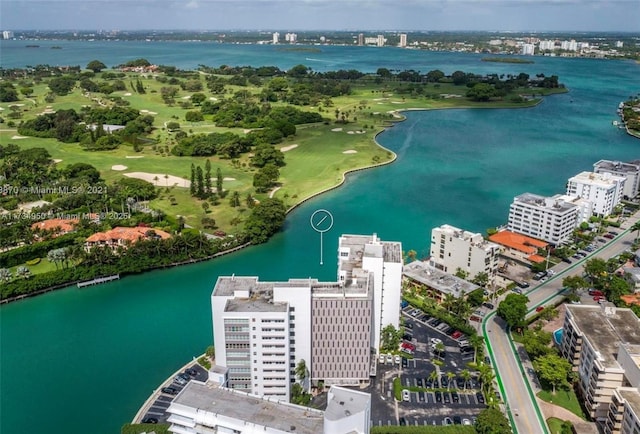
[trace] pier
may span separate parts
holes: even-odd
[[[106,277],[96,278],[92,280],[83,282],[78,282],[77,285],[78,288],[99,284],[115,280],[117,280],[121,277],[117,274],[115,275],[108,276]]]

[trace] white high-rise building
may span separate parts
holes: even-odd
[[[561,42],[561,47],[559,47],[563,50],[570,51],[577,51],[578,47],[578,43],[574,40],[570,40],[570,41],[565,40]]]
[[[353,278],[360,269],[373,274],[374,284],[374,305],[372,346],[379,352],[381,330],[389,325],[399,328],[400,316],[399,308],[401,297],[402,268],[403,264],[401,242],[383,242],[374,233],[373,236],[351,235],[344,235],[339,239],[338,266],[338,278],[340,282],[346,282]]]
[[[627,178],[626,179],[623,191],[623,196],[632,199],[636,197],[640,192],[640,161],[638,160],[626,163],[617,161],[601,160],[594,164],[594,172],[600,174],[608,173],[615,176]]]
[[[377,35],[377,41],[376,43],[378,47],[382,47],[384,46],[386,42],[386,38],[384,38],[384,35]]]
[[[609,173],[603,173],[601,174],[585,171],[569,179],[567,185],[567,195],[572,196],[578,196],[589,201],[593,204],[593,215],[606,216],[610,215],[623,198],[623,194],[626,178],[613,175]]]
[[[540,51],[544,51],[548,50],[553,51],[555,48],[555,41],[553,40],[543,40],[539,42],[539,49]]]
[[[381,329],[390,323],[398,329],[402,270],[402,249],[400,243],[382,242],[375,236],[344,235],[340,239],[337,282],[320,282],[315,279],[291,279],[285,282],[260,282],[257,277],[219,276],[212,294],[212,309],[216,363],[228,369],[228,386],[260,395],[289,399],[289,386],[296,380],[295,367],[303,360],[309,373],[307,378],[314,382],[323,381],[325,385],[359,385],[369,381],[378,351]],[[308,380],[302,385],[308,389]]]
[[[570,237],[574,229],[581,223],[591,217],[591,203],[579,198],[560,195],[546,197],[530,193],[525,193],[515,197],[510,207],[507,230],[542,240],[554,245],[558,245]]]
[[[279,38],[280,34],[278,32],[274,32],[272,36],[272,43],[274,44],[278,44],[279,42]]]
[[[521,54],[524,55],[533,55],[535,51],[535,45],[533,44],[523,44]]]
[[[297,41],[297,34],[295,33],[286,33],[285,36],[285,41],[291,43],[296,43]]]
[[[2,32],[2,36],[4,40],[13,39],[14,37],[14,33],[15,32],[6,30]]]
[[[400,39],[399,46],[404,48],[405,47],[407,46],[407,34],[400,34]]]
[[[431,265],[449,274],[455,274],[458,268],[464,271],[472,278],[482,272],[486,273],[490,282],[494,282],[498,266],[498,257],[501,249],[499,245],[485,240],[481,233],[472,233],[446,224],[431,230],[431,239],[430,256],[429,261]]]

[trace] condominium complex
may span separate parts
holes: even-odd
[[[413,287],[420,290],[420,293],[434,300],[438,303],[444,302],[448,295],[457,298],[465,298],[471,292],[481,287],[464,279],[459,278],[434,267],[427,262],[419,261],[413,261],[405,266],[403,270],[403,274],[406,279],[406,283],[409,287]]]
[[[564,195],[556,195],[552,197],[546,197],[530,193],[525,193],[515,197],[510,207],[508,222],[508,230],[543,240],[553,245],[557,245],[569,238],[576,227],[581,223],[588,220],[592,213],[592,203],[578,197],[572,197]]]
[[[638,414],[637,402],[632,399],[623,402],[628,393],[619,391],[615,402],[613,397],[619,388],[632,387],[637,389],[640,385],[640,320],[630,309],[618,308],[609,303],[595,306],[567,304],[561,347],[562,355],[571,362],[573,369],[578,375],[578,387],[587,411],[591,417],[609,426],[607,433],[634,433],[638,431],[622,431],[618,414],[625,411],[619,406],[629,405],[634,409],[628,417]],[[611,424],[606,423],[607,419],[612,419]],[[636,425],[638,419],[634,416]]]
[[[640,161],[623,162],[607,160],[600,160],[594,164],[594,172],[600,174],[604,174],[608,173],[614,176],[623,177],[626,179],[623,190],[623,195],[631,199],[636,197],[640,191]]]
[[[291,404],[286,401],[262,397],[208,383],[191,380],[171,403],[167,411],[170,415],[167,422],[171,423],[169,430],[176,434],[204,434],[219,433],[252,434],[264,433],[275,434],[293,433],[304,434],[369,434],[371,416],[370,414],[371,400],[369,394],[333,386],[328,393],[328,403],[325,411]]]
[[[432,229],[429,261],[435,267],[449,274],[454,274],[459,269],[467,273],[469,277],[474,278],[480,273],[486,273],[490,283],[494,281],[498,266],[498,259],[501,249],[499,245],[485,240],[480,233],[472,233],[446,224],[439,227]]]
[[[372,236],[352,235],[344,235],[339,238],[338,257],[338,280],[342,283],[352,280],[356,273],[368,272],[373,274],[374,287],[373,302],[374,313],[373,346],[379,353],[380,333],[385,326],[391,325],[397,328],[400,322],[399,306],[401,301],[401,288],[403,263],[402,254],[402,246],[400,242],[386,242],[379,239],[376,234]]]
[[[535,45],[533,44],[523,44],[521,54],[524,55],[533,55],[535,51]]]
[[[399,46],[404,48],[405,47],[407,46],[407,34],[400,34],[399,37],[400,37]]]
[[[285,282],[260,282],[257,277],[219,277],[212,293],[212,312],[217,365],[228,368],[228,387],[247,391],[259,395],[289,399],[289,386],[296,380],[295,368],[303,360],[308,371],[307,378],[314,382],[322,382],[326,385],[357,385],[368,382],[375,369],[375,356],[378,352],[381,329],[387,325],[399,326],[399,311],[402,270],[401,243],[382,242],[375,236],[343,235],[339,241],[338,278],[337,282],[320,282],[315,279],[291,279]]]
[[[581,172],[581,173],[569,179],[567,185],[567,195],[572,196],[578,196],[589,201],[593,204],[593,215],[606,216],[610,215],[623,198],[623,192],[626,178],[606,173]]]
[[[279,43],[279,39],[280,35],[279,32],[274,32],[272,35],[272,42],[273,44],[277,44]]]

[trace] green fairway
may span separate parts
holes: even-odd
[[[96,167],[107,182],[113,182],[133,172],[142,172],[141,177],[154,184],[161,196],[151,202],[151,206],[174,216],[182,215],[188,225],[201,229],[203,217],[213,218],[219,228],[232,233],[248,212],[245,199],[249,193],[259,200],[272,195],[283,200],[289,208],[304,199],[341,183],[345,172],[392,161],[393,154],[375,144],[374,136],[392,122],[404,119],[401,111],[470,107],[486,108],[507,107],[530,107],[540,102],[540,95],[567,91],[563,89],[517,89],[503,99],[476,103],[465,97],[468,87],[454,85],[450,82],[421,84],[391,82],[374,84],[371,79],[350,81],[350,94],[326,99],[314,105],[296,107],[302,110],[318,112],[326,119],[323,123],[297,126],[295,134],[276,146],[285,154],[285,166],[280,168],[280,177],[276,186],[271,192],[256,194],[252,181],[256,170],[251,164],[250,154],[242,154],[235,162],[215,156],[207,157],[176,157],[169,151],[177,144],[176,131],[166,131],[167,122],[179,122],[181,131],[190,135],[198,133],[227,132],[243,135],[250,129],[217,127],[207,114],[203,122],[186,122],[185,113],[200,109],[189,101],[194,93],[174,86],[178,90],[172,102],[164,101],[161,94],[168,82],[159,80],[163,74],[144,74],[128,73],[120,78],[127,89],[106,94],[85,92],[77,86],[68,95],[51,97],[46,82],[33,83],[33,94],[14,103],[0,103],[5,121],[0,127],[0,144],[14,143],[22,147],[44,147],[61,167],[75,163],[87,163]],[[48,112],[72,108],[79,112],[83,106],[102,107],[112,106],[119,100],[143,113],[153,116],[154,129],[149,136],[150,142],[136,152],[132,145],[124,144],[114,150],[93,152],[84,150],[78,143],[62,143],[56,140],[20,136],[16,130],[20,122]],[[224,178],[223,189],[229,193],[238,192],[242,199],[241,207],[230,207],[228,196],[212,204],[206,215],[201,200],[191,197],[186,183],[190,178],[192,164],[203,167],[208,158],[211,162],[213,175],[219,167]],[[209,92],[204,79],[208,74],[202,73],[188,79],[200,81],[207,100],[214,101],[241,92],[257,100],[269,79],[263,79],[263,85],[253,84],[242,86],[227,84],[222,95]],[[141,80],[146,93],[140,94],[135,91],[133,83]],[[513,102],[512,97],[520,95],[528,95],[527,101]],[[283,101],[270,103],[274,107],[287,106]],[[419,92],[410,91],[411,86],[420,86]],[[184,179],[169,181],[168,175]],[[98,74],[92,80],[102,82]]]

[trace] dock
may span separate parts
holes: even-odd
[[[115,275],[108,276],[106,277],[96,278],[89,281],[82,282],[78,282],[77,285],[78,288],[99,284],[115,280],[117,280],[121,277],[117,274]]]

